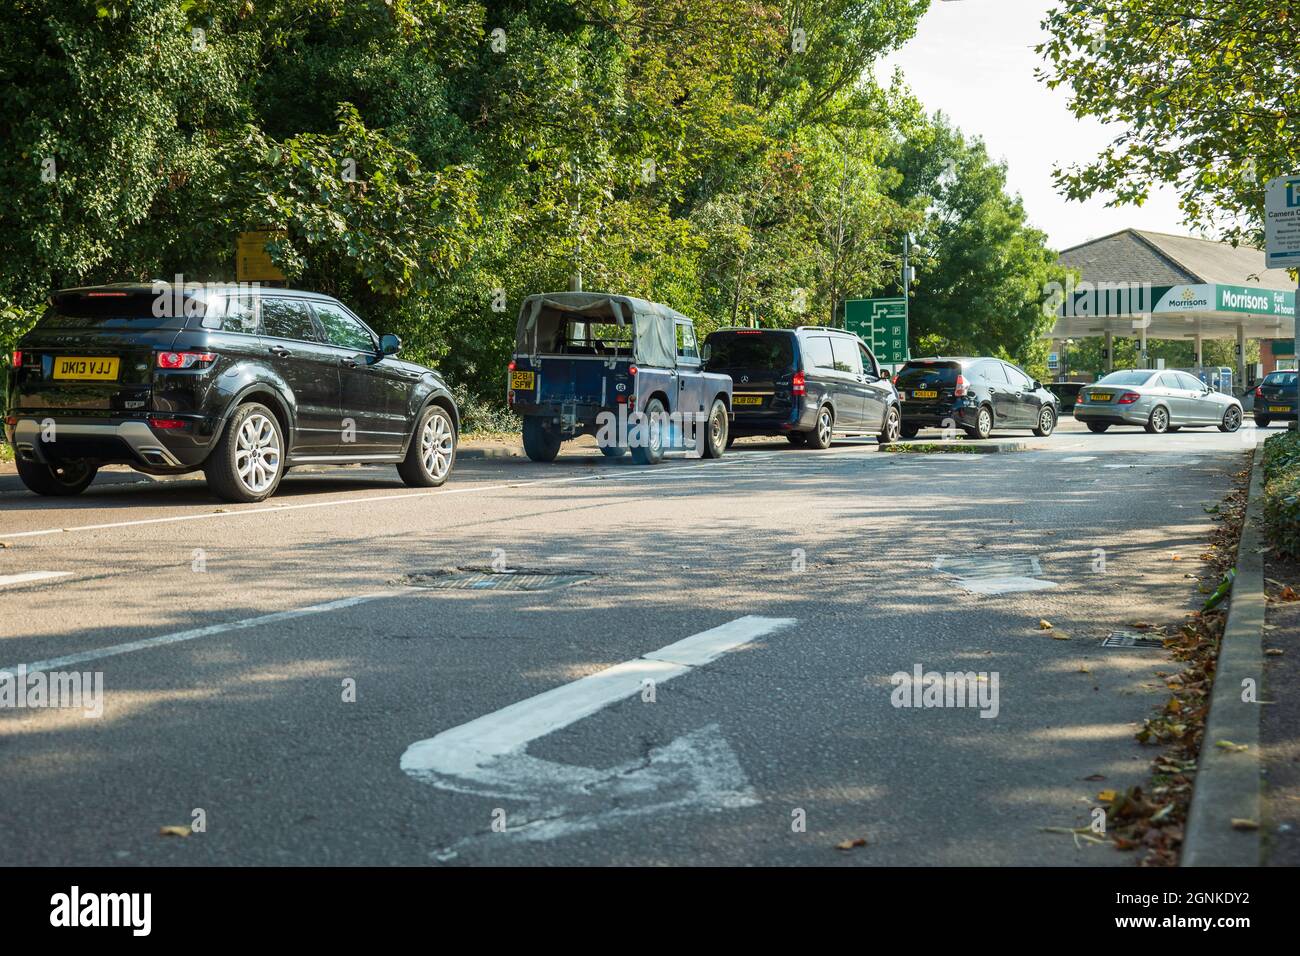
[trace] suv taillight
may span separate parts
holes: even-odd
[[[958,374],[956,378],[954,393],[954,397],[965,397],[968,393],[968,384],[962,375]]]
[[[19,350],[14,350],[12,353],[12,364],[14,368],[20,368],[22,365],[23,353]]]
[[[157,353],[157,364],[159,368],[171,370],[180,369],[186,369],[199,365],[205,365],[215,361],[217,354],[209,352],[180,352],[162,351]]]
[[[806,380],[803,371],[798,371],[793,376],[791,382],[791,390],[793,395],[806,395]]]
[[[1141,396],[1135,392],[1126,392],[1116,400],[1116,404],[1131,404],[1139,400]]]

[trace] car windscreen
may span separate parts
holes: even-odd
[[[1123,370],[1110,373],[1093,384],[1103,385],[1126,386],[1140,386],[1146,384],[1156,372],[1149,370]]]
[[[960,368],[957,363],[941,363],[907,364],[898,374],[896,384],[898,388],[918,389],[942,387],[954,387]]]
[[[784,333],[714,332],[706,340],[708,358],[704,368],[711,371],[725,371],[731,369],[761,369],[784,370],[794,367],[794,356],[790,335]]]
[[[1271,386],[1292,387],[1296,386],[1298,372],[1294,371],[1289,371],[1279,372],[1275,371],[1267,375],[1262,382]]]

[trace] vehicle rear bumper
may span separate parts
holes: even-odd
[[[976,427],[978,410],[974,405],[961,404],[949,406],[919,405],[905,403],[901,405],[902,424],[908,426],[940,428],[946,427],[951,423],[961,427]]]
[[[87,460],[102,464],[122,463],[157,469],[196,468],[205,460],[212,444],[212,427],[207,420],[181,419],[186,423],[179,429],[154,430],[146,419],[67,420],[48,416],[26,417],[19,414],[15,424],[6,428],[16,455],[26,460],[49,464],[67,460]],[[48,433],[53,441],[44,440]]]
[[[1099,406],[1076,405],[1074,409],[1074,416],[1077,421],[1088,423],[1143,425],[1147,423],[1150,412],[1136,405],[1128,408],[1113,405]]]
[[[1265,417],[1271,419],[1288,420],[1297,418],[1297,412],[1294,406],[1288,406],[1288,411],[1272,411],[1269,403],[1265,400],[1256,399],[1255,405],[1253,411],[1254,417]],[[1284,403],[1277,403],[1280,406]]]
[[[777,435],[801,431],[812,431],[816,425],[816,417],[813,412],[803,413],[804,406],[808,403],[798,403],[793,407],[776,411],[764,410],[751,411],[742,406],[733,409],[733,417],[730,429],[732,434],[739,436]]]

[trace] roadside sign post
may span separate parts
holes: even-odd
[[[1265,209],[1266,263],[1267,268],[1300,268],[1300,174],[1277,177],[1267,183]],[[1293,314],[1296,354],[1300,359],[1300,284],[1298,282],[1295,307]],[[1293,421],[1288,425],[1291,431],[1300,427],[1300,422]]]
[[[851,300],[845,302],[845,329],[857,334],[868,344],[880,363],[884,365],[901,365],[910,358],[908,343],[908,316],[907,299],[900,297]]]

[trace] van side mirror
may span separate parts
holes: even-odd
[[[381,337],[380,348],[380,354],[385,356],[398,354],[402,347],[402,342],[398,336],[391,334],[386,334]]]

